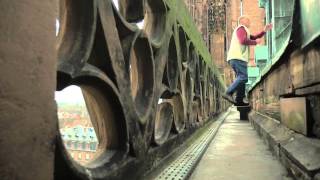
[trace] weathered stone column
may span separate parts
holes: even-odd
[[[7,179],[43,180],[48,179],[53,179],[54,151],[54,142],[57,121],[55,104],[54,99],[56,69],[55,36],[55,21],[57,5],[56,1],[45,0],[41,1],[19,0],[1,0],[0,3],[0,176],[2,180]]]

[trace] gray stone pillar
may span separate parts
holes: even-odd
[[[57,129],[56,128],[57,119],[54,98],[56,69],[55,36],[55,21],[57,5],[56,1],[44,0],[40,1],[20,0],[1,0],[0,3],[0,179],[4,180],[9,179],[37,180],[53,179],[54,151],[54,140]]]

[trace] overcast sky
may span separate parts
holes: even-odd
[[[73,85],[66,88],[61,91],[56,91],[55,94],[55,99],[57,102],[58,103],[72,103],[77,104],[82,103],[84,104],[85,102],[82,93],[81,89],[77,86],[76,86]]]
[[[115,5],[117,9],[119,9],[118,4],[118,0],[113,0],[113,2]]]
[[[144,22],[145,21],[140,21],[142,22],[137,23],[137,25],[141,30],[143,28]],[[117,9],[119,10],[118,0],[113,0],[113,2]]]

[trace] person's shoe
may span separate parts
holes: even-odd
[[[222,97],[231,103],[234,104],[236,103],[232,96],[232,95],[225,93],[221,95],[223,96]]]
[[[244,101],[240,102],[237,102],[233,105],[238,106],[247,106],[251,105],[247,102],[242,102]]]
[[[248,103],[249,101],[246,96],[245,98],[244,96],[243,101],[243,102]]]

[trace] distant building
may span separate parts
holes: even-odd
[[[94,159],[97,150],[98,144],[98,139],[97,139],[95,131],[93,127],[84,127],[80,125],[77,125],[79,126],[61,128],[60,130],[62,138],[64,142],[64,144],[69,153],[69,154],[73,159],[81,164],[85,164],[89,162]]]
[[[212,60],[217,66],[226,84],[230,84],[234,76],[231,68],[227,64],[225,60],[226,58],[227,44],[228,46],[227,39],[227,33],[226,20],[227,22],[226,13],[226,7],[227,3],[226,0],[184,0],[190,13],[193,18],[196,25],[201,33],[206,44],[212,57],[214,57]]]

